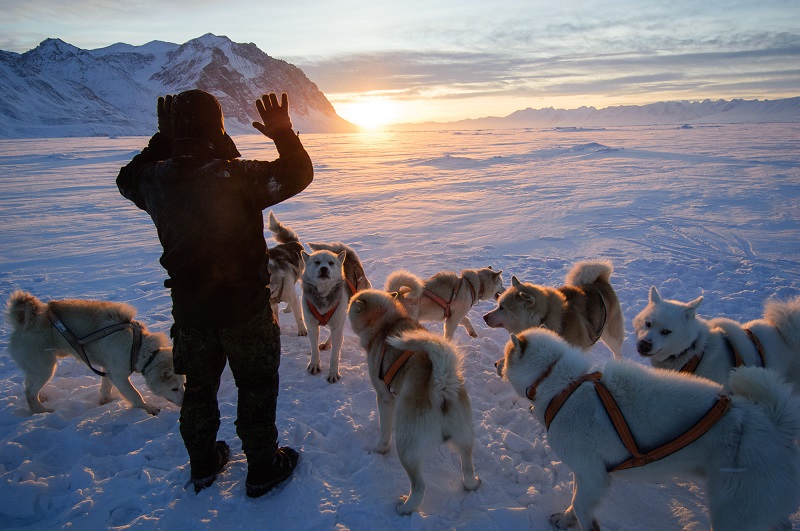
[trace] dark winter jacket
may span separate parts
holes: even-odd
[[[192,328],[228,328],[237,326],[263,309],[269,300],[268,256],[264,235],[263,210],[300,192],[310,184],[313,178],[312,162],[296,134],[288,129],[273,138],[280,157],[272,162],[239,159],[225,160],[217,158],[196,141],[174,146],[170,139],[158,133],[151,138],[149,145],[126,166],[122,168],[116,181],[121,194],[150,215],[156,227],[163,251],[160,261],[169,277],[164,283],[172,292],[174,321],[177,325]]]

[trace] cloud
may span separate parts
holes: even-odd
[[[782,96],[793,95],[790,86],[800,87],[797,66],[800,62],[800,34],[786,32],[774,33],[759,32],[691,40],[667,39],[633,50],[536,56],[509,52],[446,52],[396,51],[302,60],[295,62],[327,93],[353,93],[367,91],[392,93],[395,99],[416,98],[422,95],[437,99],[461,99],[469,97],[494,95],[541,97],[548,94],[600,95],[635,95],[650,92],[683,94],[696,90],[705,95],[718,89],[717,97],[737,96],[742,91],[767,90],[771,87]]]

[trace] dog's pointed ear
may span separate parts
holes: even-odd
[[[687,320],[693,319],[696,314],[696,310],[704,300],[704,296],[701,296],[696,299],[688,303],[687,304],[686,314]]]
[[[510,334],[510,340],[512,343],[514,349],[521,355],[522,353],[522,344],[520,340],[516,334]]]
[[[407,286],[401,286],[394,294],[395,298],[399,295],[405,295],[411,292],[412,292],[412,288],[411,288]]]
[[[500,275],[501,275],[503,271],[501,270],[497,271],[496,270],[495,275],[496,277],[500,277]]]
[[[535,296],[531,294],[521,290],[516,293],[528,307],[535,306],[536,302]]]
[[[301,249],[301,256],[305,264],[307,262],[310,255],[303,249],[302,251]]]
[[[338,253],[337,257],[340,261],[343,265],[344,264],[346,257],[346,250],[345,252],[344,250],[339,253]]]
[[[521,283],[516,276],[512,276],[511,280],[512,284],[512,287],[517,288],[521,285]]]
[[[359,313],[365,309],[366,305],[366,301],[362,298],[355,298],[351,303],[351,305],[356,313]]]
[[[662,300],[662,299],[656,287],[655,286],[651,286],[649,294],[649,302],[655,304],[659,304]]]
[[[392,299],[397,299],[399,295],[399,292],[395,291],[394,292],[390,292],[389,295]],[[410,292],[410,288],[405,288],[408,289]],[[403,289],[402,287],[401,290]]]

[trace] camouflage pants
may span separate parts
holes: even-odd
[[[262,313],[237,328],[209,329],[200,330],[176,326],[172,327],[174,365],[176,373],[186,375],[186,386],[180,417],[180,432],[189,455],[193,477],[204,477],[216,473],[216,453],[215,444],[220,418],[217,397],[221,375],[227,362],[230,366],[238,391],[236,430],[249,464],[270,462],[277,447],[276,408],[279,384],[280,344],[280,330],[268,304]]]

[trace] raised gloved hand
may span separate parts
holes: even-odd
[[[168,95],[164,97],[159,96],[157,102],[158,131],[163,135],[172,140],[174,139],[174,132],[172,122],[172,111],[173,95]]]
[[[289,116],[288,97],[286,93],[282,93],[282,102],[279,106],[276,93],[264,94],[260,99],[255,102],[257,110],[264,123],[253,122],[252,126],[269,138],[274,138],[275,134],[283,130],[292,130],[292,124]]]

